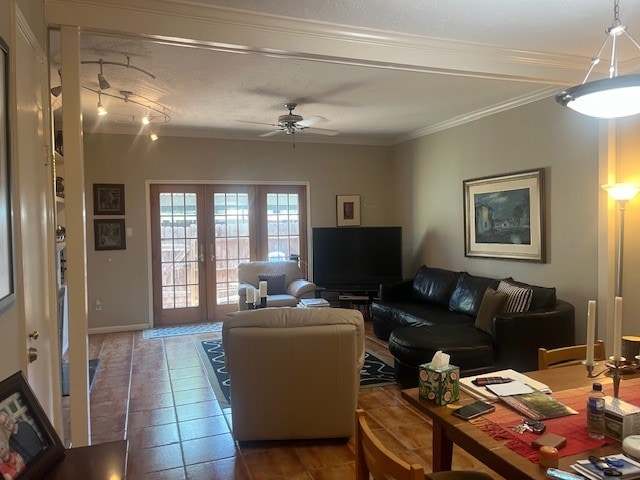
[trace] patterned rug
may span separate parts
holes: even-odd
[[[231,388],[229,376],[226,370],[225,361],[225,356],[221,339],[201,341],[201,354],[209,360],[204,362],[208,373],[211,385],[221,406],[226,407],[230,406],[230,392]],[[373,387],[387,385],[396,383],[394,369],[383,361],[370,352],[365,352],[365,356],[364,365],[360,375],[360,388]]]
[[[143,331],[143,339],[149,339],[167,337],[173,336],[205,333],[218,332],[222,331],[222,322],[216,322],[214,323],[206,323],[185,325],[148,329]]]

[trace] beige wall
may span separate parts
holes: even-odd
[[[388,157],[389,149],[382,147],[297,143],[294,150],[290,142],[244,141],[164,137],[153,143],[145,136],[138,137],[122,135],[84,134],[87,202],[87,239],[89,326],[94,329],[132,326],[146,323],[149,317],[147,242],[146,224],[147,220],[145,182],[149,180],[171,180],[205,182],[310,182],[311,226],[332,226],[336,225],[335,208],[337,194],[361,194],[361,219],[363,225],[383,225],[398,224],[389,205],[389,182],[393,169]],[[125,183],[126,225],[133,228],[133,237],[127,238],[127,249],[123,251],[95,251],[93,247],[93,222],[92,183]],[[94,305],[98,297],[102,303],[102,311],[95,311]]]
[[[397,222],[406,225],[405,234],[410,242],[407,246],[414,254],[405,270],[414,270],[423,263],[433,266],[467,271],[496,278],[510,276],[518,280],[545,286],[556,286],[558,297],[576,305],[576,330],[578,339],[584,339],[587,301],[597,296],[598,160],[598,122],[560,107],[553,99],[547,99],[422,138],[395,146],[392,155],[396,166],[395,189],[399,203],[395,209],[401,215]],[[537,263],[464,257],[463,208],[463,180],[544,167],[546,183],[547,263]]]

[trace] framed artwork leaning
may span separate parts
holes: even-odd
[[[537,262],[545,262],[544,195],[544,169],[536,169],[495,176],[472,179],[463,181],[465,256],[507,259]]]
[[[94,215],[125,215],[125,207],[124,184],[93,184]]]
[[[59,437],[27,382],[23,374],[20,370],[0,383],[0,476],[4,479],[34,480],[43,478],[45,472],[64,457],[65,450]]]
[[[94,232],[95,250],[122,250],[126,249],[125,223],[125,219],[94,219]]]

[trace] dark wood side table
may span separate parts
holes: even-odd
[[[126,468],[127,439],[89,446],[67,449],[64,458],[50,469],[42,479],[46,480],[121,480],[125,478]]]

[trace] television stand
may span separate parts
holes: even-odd
[[[335,289],[328,288],[322,291],[323,297],[328,300],[332,307],[347,308],[353,308],[360,311],[366,321],[371,321],[370,308],[370,303],[378,296],[379,290],[377,289],[363,290],[358,289],[354,290],[342,289]]]

